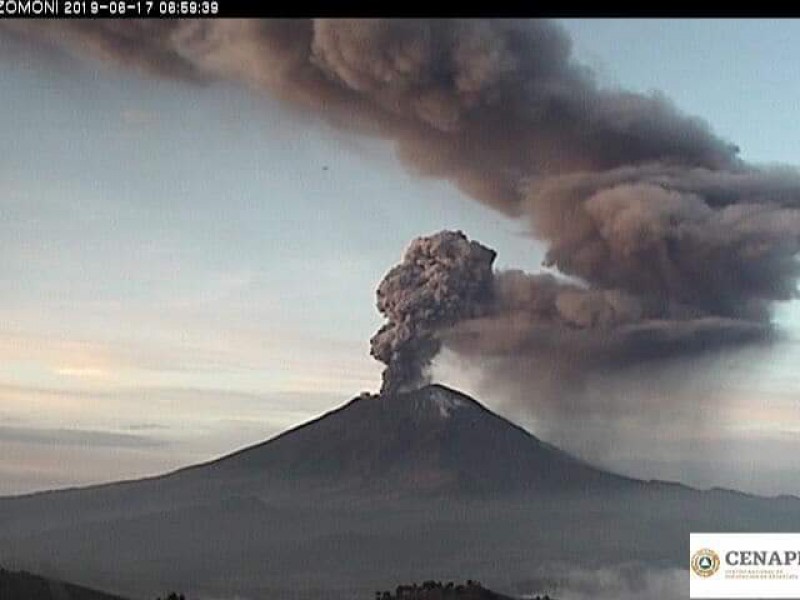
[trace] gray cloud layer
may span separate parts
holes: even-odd
[[[155,438],[136,434],[97,430],[73,429],[50,429],[23,427],[15,427],[0,426],[0,438],[5,442],[20,442],[30,444],[40,444],[56,446],[81,446],[123,448],[140,448],[164,446],[166,442]]]

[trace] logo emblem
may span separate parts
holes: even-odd
[[[720,559],[716,552],[710,549],[704,548],[696,552],[691,559],[691,567],[693,571],[697,576],[705,578],[713,576],[719,570],[720,564]]]

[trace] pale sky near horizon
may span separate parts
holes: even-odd
[[[537,270],[544,247],[521,234],[524,227],[469,199],[445,182],[420,179],[402,169],[386,143],[347,135],[292,112],[275,101],[232,86],[197,87],[149,79],[96,64],[68,68],[18,56],[0,62],[3,99],[0,121],[6,144],[0,174],[0,495],[144,476],[215,457],[259,441],[339,405],[362,390],[378,388],[381,366],[368,356],[368,339],[382,322],[374,306],[374,287],[413,237],[446,228],[458,229],[498,250],[497,266]],[[654,380],[630,383],[631,409],[625,419],[568,425],[556,431],[490,393],[478,399],[569,450],[636,476],[676,479],[700,486],[723,485],[772,494],[800,492],[792,458],[800,449],[800,373],[800,307],[791,303],[778,308],[775,319],[787,337],[776,349],[739,354],[699,384],[672,391]],[[577,58],[594,68],[601,83],[641,91],[660,90],[685,112],[705,118],[716,132],[738,144],[746,160],[800,165],[800,69],[795,60],[800,21],[701,21],[577,20],[562,22],[573,37]],[[715,424],[684,436],[669,427],[670,401],[665,401],[663,422],[635,407],[672,393],[683,395]],[[445,360],[439,370],[442,381],[475,392],[474,377]]]

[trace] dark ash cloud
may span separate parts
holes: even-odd
[[[414,240],[405,253],[402,263],[390,270],[377,289],[378,308],[388,321],[371,339],[371,355],[388,366],[383,375],[382,392],[390,393],[417,386],[424,382],[427,368],[441,348],[440,332],[462,321],[485,313],[492,298],[492,264],[495,258],[495,252],[477,242],[469,241],[462,232],[443,231],[435,235]]]
[[[581,283],[566,283],[549,275],[491,272],[492,251],[451,231],[414,241],[404,262],[390,273],[378,289],[378,307],[389,321],[372,340],[372,355],[387,364],[385,391],[418,384],[442,343],[467,356],[498,355],[570,365],[611,365],[637,358],[679,354],[768,336],[772,304],[795,297],[800,265],[800,174],[792,168],[760,168],[740,160],[737,146],[713,133],[707,123],[682,113],[660,94],[645,95],[600,87],[589,70],[572,59],[570,40],[559,26],[549,21],[463,20],[343,20],[179,21],[8,22],[0,30],[26,41],[152,75],[199,83],[222,81],[236,82],[278,97],[337,126],[391,140],[401,161],[420,175],[447,179],[468,195],[505,214],[528,221],[531,235],[548,245],[547,264]]]
[[[599,289],[564,281],[550,274],[533,275],[518,271],[492,271],[495,251],[467,238],[462,232],[444,231],[412,241],[401,263],[390,270],[378,288],[378,308],[389,320],[372,339],[372,356],[386,364],[383,392],[391,392],[425,383],[429,365],[443,346],[475,361],[507,359],[509,364],[494,362],[497,377],[525,378],[525,373],[542,383],[542,365],[566,379],[589,369],[613,369],[638,361],[707,351],[714,348],[767,338],[772,331],[768,320],[732,317],[709,312],[698,306],[678,303],[662,295],[642,296],[619,289]]]

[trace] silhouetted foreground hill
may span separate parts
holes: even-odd
[[[378,591],[375,595],[375,600],[515,600],[510,597],[493,592],[485,588],[478,582],[468,581],[462,585],[451,582],[445,583],[433,581],[427,581],[422,584],[400,585],[393,591]],[[545,598],[536,597],[536,600],[550,600],[549,597]]]
[[[127,600],[123,597],[108,594],[87,588],[39,576],[23,571],[15,572],[0,568],[0,600]],[[397,586],[394,591],[380,591],[375,593],[375,600],[514,600],[513,598],[493,592],[472,580],[462,583],[449,582],[445,583],[430,580],[421,584],[401,585]],[[158,596],[156,600],[186,600],[184,594],[172,593],[162,596]],[[535,600],[550,600],[548,596],[542,597],[537,596]]]
[[[543,442],[465,395],[441,386],[429,386],[413,392],[384,397],[364,395],[323,416],[265,442],[212,462],[149,479],[0,499],[0,565],[76,581],[125,596],[150,599],[166,590],[181,590],[189,597],[351,600],[370,597],[388,581],[422,581],[432,572],[446,580],[478,579],[492,589],[517,597],[547,591],[563,598],[575,577],[606,584],[592,573],[633,564],[633,572],[656,568],[666,571],[686,568],[686,550],[690,531],[786,532],[796,530],[800,517],[798,498],[764,498],[723,490],[698,491],[679,484],[634,480],[599,470]],[[626,575],[620,585],[636,585],[643,577]],[[551,585],[549,575],[562,572]]]
[[[121,597],[108,594],[79,586],[41,577],[25,572],[13,572],[0,568],[0,600],[126,600]]]

